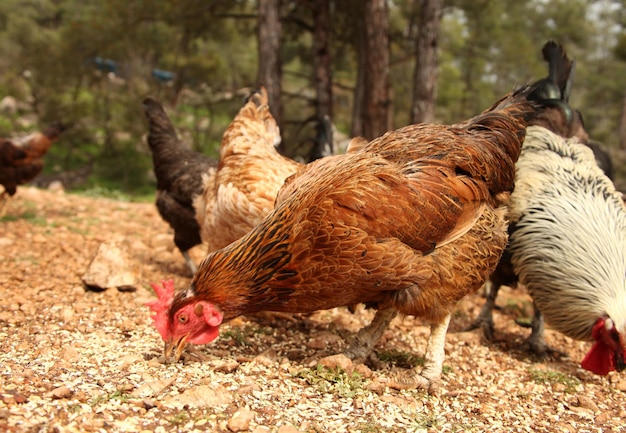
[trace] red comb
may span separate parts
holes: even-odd
[[[147,302],[146,304],[155,314],[152,316],[155,327],[165,341],[169,332],[168,321],[168,311],[174,296],[174,281],[171,279],[162,281],[161,285],[154,283],[150,283],[157,296],[156,301]]]

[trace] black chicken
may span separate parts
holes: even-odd
[[[148,143],[152,153],[155,174],[157,181],[156,205],[161,217],[174,229],[174,243],[181,252],[191,272],[195,273],[197,267],[187,252],[193,247],[201,243],[200,228],[197,221],[193,204],[194,197],[202,193],[203,189],[203,175],[214,172],[218,163],[213,159],[193,150],[179,139],[171,122],[161,104],[153,98],[147,97],[143,102],[144,112],[149,122]]]

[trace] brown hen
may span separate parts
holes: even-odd
[[[13,196],[17,190],[17,186],[30,182],[37,177],[43,168],[43,158],[51,145],[65,129],[64,125],[59,122],[53,122],[42,131],[38,131],[21,138],[11,139],[0,139],[0,183],[5,188],[0,197],[0,215],[4,214],[8,200],[8,196]]]
[[[205,176],[203,192],[195,200],[196,217],[200,226],[202,239],[208,246],[208,253],[222,248],[244,235],[254,227],[273,209],[276,196],[286,178],[303,165],[281,155],[275,150],[281,139],[279,128],[269,109],[266,89],[262,88],[252,93],[224,133],[221,144],[219,165],[214,176]]]
[[[535,108],[527,99],[528,87],[507,96],[482,114],[460,124],[450,126],[426,124],[411,125],[389,133],[347,154],[325,158],[309,164],[290,179],[278,198],[276,208],[253,230],[227,247],[211,254],[202,262],[189,288],[174,294],[173,282],[165,282],[163,287],[154,286],[160,299],[151,303],[156,327],[166,342],[166,353],[175,347],[178,358],[187,343],[207,344],[218,336],[220,324],[237,316],[262,311],[305,312],[363,303],[376,306],[378,311],[371,324],[359,332],[348,351],[349,357],[360,358],[368,354],[397,312],[423,317],[433,322],[423,370],[391,381],[390,385],[398,388],[417,387],[436,390],[440,380],[444,355],[444,343],[452,309],[458,300],[479,288],[495,267],[507,242],[503,203],[513,188],[514,167],[525,133],[526,123],[535,113]]]

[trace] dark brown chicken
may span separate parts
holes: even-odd
[[[57,140],[61,133],[65,130],[65,126],[59,122],[54,122],[44,129],[33,133],[21,138],[11,139],[0,139],[0,184],[4,186],[4,190],[0,196],[0,215],[4,214],[6,205],[8,201],[8,196],[13,196],[17,190],[17,186],[30,182],[40,173],[43,168],[43,158],[53,142]]]
[[[543,59],[548,63],[548,76],[534,83],[535,89],[529,98],[539,102],[544,106],[536,118],[530,121],[529,125],[541,126],[565,138],[576,137],[582,144],[588,144],[593,151],[599,166],[609,177],[612,170],[610,159],[597,143],[591,142],[585,129],[581,113],[573,108],[568,104],[571,88],[575,63],[568,57],[563,46],[553,41],[548,41],[542,48]],[[510,251],[506,249],[500,262],[489,279],[489,289],[486,301],[475,321],[469,326],[468,330],[482,328],[485,338],[491,342],[494,338],[493,311],[498,292],[502,285],[516,286],[518,282],[518,277],[513,270]],[[537,310],[533,325],[533,335],[529,341],[530,349],[541,355],[546,353],[547,347],[543,339],[543,318]],[[514,228],[513,224],[509,228],[509,235]]]
[[[159,299],[149,304],[155,313],[155,325],[165,341],[167,353],[174,347],[178,358],[187,343],[207,344],[218,336],[220,324],[237,316],[262,311],[305,312],[363,303],[378,307],[377,314],[370,325],[359,332],[348,351],[349,357],[358,358],[367,356],[396,313],[420,316],[433,322],[423,370],[391,381],[397,388],[418,387],[437,390],[444,358],[444,342],[452,310],[457,301],[480,287],[495,267],[507,242],[503,203],[513,188],[514,164],[518,157],[527,122],[537,109],[525,98],[531,89],[524,88],[504,98],[482,114],[460,124],[450,126],[425,124],[411,125],[389,133],[350,153],[321,159],[309,164],[292,177],[279,195],[275,209],[255,228],[242,238],[206,257],[188,288],[174,294],[173,282],[165,282],[163,287],[154,284]]]
[[[180,140],[167,114],[160,103],[152,98],[146,98],[143,102],[144,112],[149,122],[148,144],[152,152],[155,176],[157,181],[156,206],[161,216],[171,227],[174,231],[174,243],[181,252],[192,274],[196,271],[197,267],[187,252],[193,247],[201,243],[200,227],[196,219],[196,214],[194,206],[194,198],[203,193],[203,175],[209,176],[214,173],[217,166],[217,161],[191,149],[189,145]]]

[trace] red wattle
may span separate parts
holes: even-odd
[[[590,350],[582,361],[581,366],[585,369],[599,375],[606,375],[611,371],[615,370],[613,359],[610,349],[602,340],[599,340],[594,343]]]

